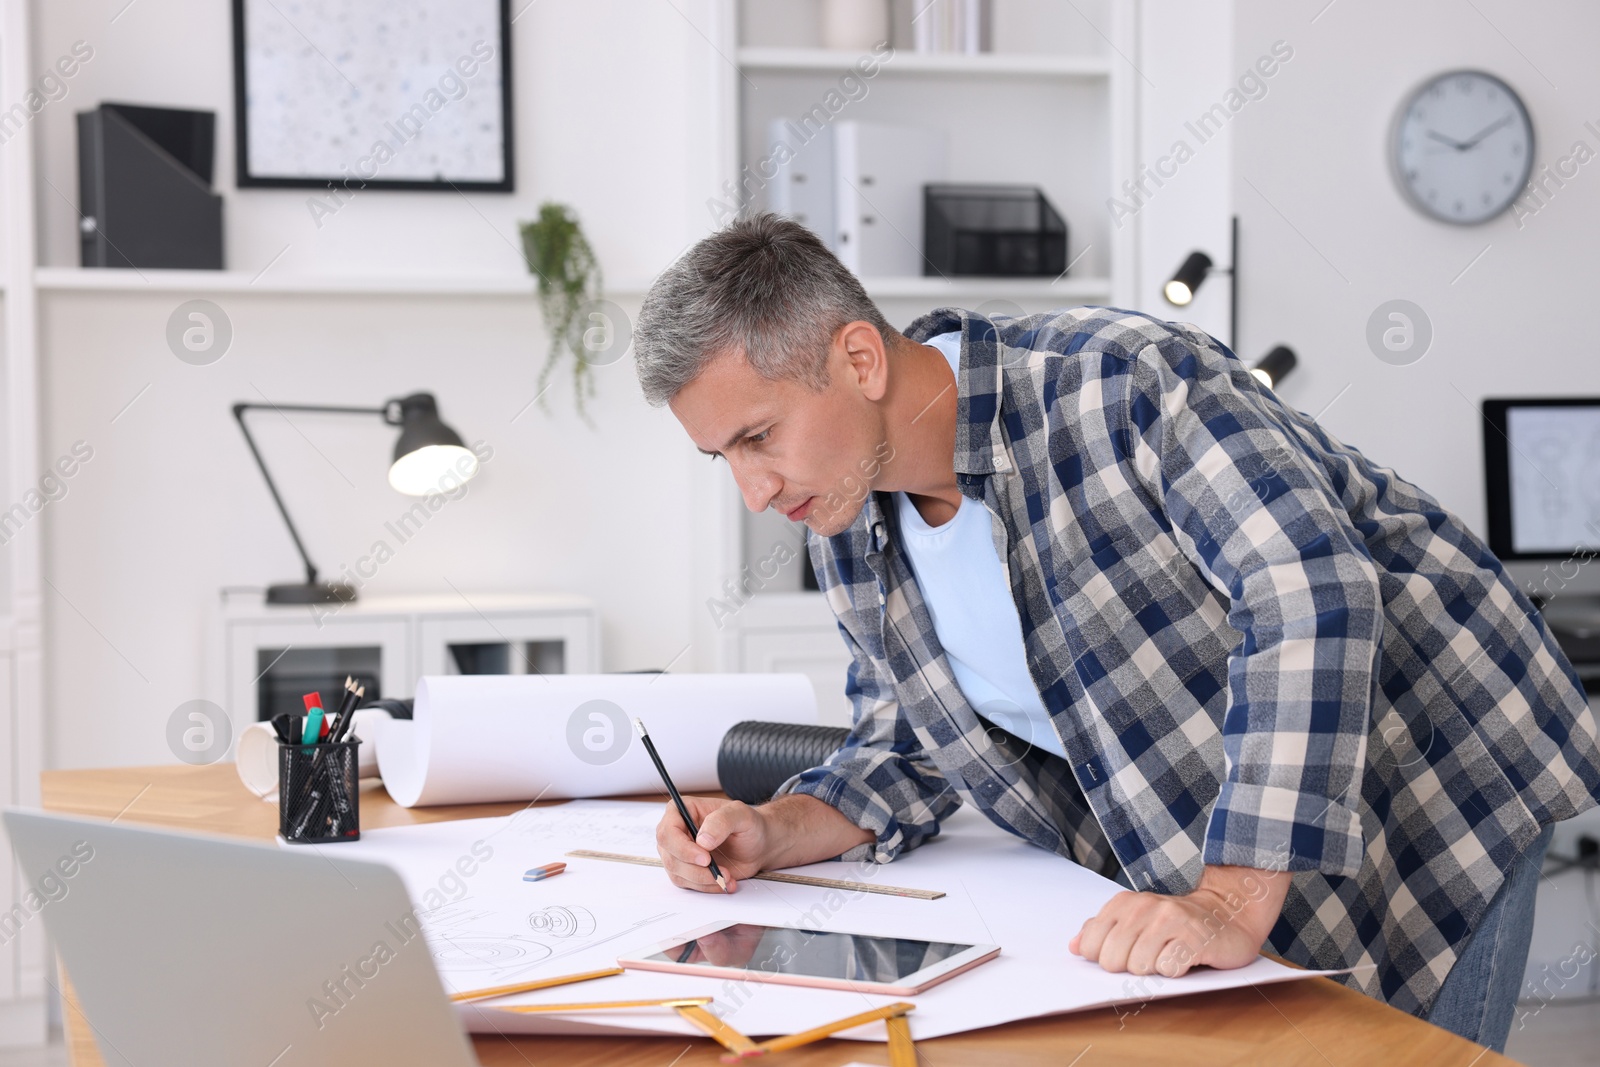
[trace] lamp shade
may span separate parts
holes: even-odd
[[[1213,262],[1208,255],[1200,251],[1195,251],[1190,253],[1178,270],[1164,287],[1164,297],[1175,306],[1187,306],[1213,266]]]
[[[1297,357],[1293,350],[1281,344],[1272,348],[1252,369],[1253,375],[1269,388],[1275,388],[1297,364]]]
[[[394,489],[408,495],[421,496],[431,492],[447,491],[454,487],[444,483],[453,476],[460,484],[472,478],[478,471],[478,456],[465,446],[460,436],[439,418],[436,401],[432,394],[418,393],[392,402],[386,420],[401,426],[401,432],[394,449],[394,459],[389,472],[389,482]],[[397,417],[392,413],[395,407],[399,408]]]

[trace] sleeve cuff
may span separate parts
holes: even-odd
[[[1355,876],[1359,871],[1366,855],[1366,843],[1358,814],[1351,808],[1314,795],[1283,788],[1226,781],[1222,788],[1209,821],[1202,857],[1206,865],[1233,865],[1263,870],[1314,871],[1333,876]]]
[[[875,840],[854,846],[835,858],[841,861],[887,863],[895,859],[906,847],[906,837],[899,823],[883,800],[837,770],[822,768],[799,773],[786,781],[773,793],[773,799],[790,793],[811,796],[836,809],[854,824],[875,834]]]

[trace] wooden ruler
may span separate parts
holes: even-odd
[[[670,1007],[676,1009],[692,1006],[703,1006],[714,1002],[712,997],[629,1000],[522,1005],[494,1006],[494,1010],[525,1014],[544,1013],[568,1013],[584,1011],[611,1011],[647,1007]]]
[[[850,891],[855,891],[928,900],[936,900],[946,895],[943,891],[910,888],[768,871],[764,871],[752,876],[756,879]],[[660,868],[664,865],[659,858],[589,850],[572,850],[566,856],[635,864]]]
[[[763,1051],[757,1044],[722,1020],[705,1005],[681,1004],[673,1006],[680,1016],[723,1045],[732,1055],[722,1057],[725,1062],[736,1061],[752,1054],[759,1055]]]
[[[888,1021],[891,1067],[915,1067],[916,1058],[905,1016],[916,1007],[910,1002],[897,1002],[795,1034],[771,1039],[758,1045],[757,1049],[762,1053],[784,1051],[812,1043],[839,1032],[882,1019]],[[905,1059],[906,1050],[910,1050],[910,1060]]]

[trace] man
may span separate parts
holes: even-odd
[[[713,849],[731,888],[758,871],[836,857],[887,862],[938,833],[939,821],[965,800],[1010,832],[1127,885],[1064,947],[1113,971],[1178,976],[1194,966],[1241,967],[1264,947],[1307,967],[1353,969],[1347,984],[1486,1045],[1503,1047],[1526,959],[1536,882],[1552,824],[1593,806],[1600,783],[1595,723],[1575,674],[1538,614],[1480,540],[1435,500],[1285,405],[1224,346],[1195,327],[1101,306],[1007,319],[942,308],[895,332],[848,271],[804,227],[764,214],[703,239],[653,284],[634,332],[637,370],[648,402],[668,405],[700,451],[726,460],[749,509],[774,508],[805,525],[812,563],[853,659],[847,682],[855,723],[842,749],[758,807],[693,797],[697,839],[669,812],[656,835],[669,878],[680,887],[716,891],[706,867]]]

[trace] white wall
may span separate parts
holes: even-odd
[[[573,591],[594,597],[603,616],[604,669],[661,667],[682,649],[689,615],[704,598],[688,588],[690,465],[699,458],[669,413],[645,407],[627,361],[601,370],[593,430],[576,417],[564,375],[548,397],[553,414],[527,409],[546,350],[529,278],[529,297],[361,297],[256,293],[48,292],[41,297],[42,458],[53,460],[82,438],[96,453],[41,516],[47,536],[48,766],[85,766],[169,762],[163,724],[177,704],[205,694],[204,629],[220,588],[298,579],[300,565],[228,411],[240,399],[373,405],[416,388],[436,391],[444,418],[469,439],[486,438],[496,453],[465,499],[448,506],[367,585],[368,594],[449,591]],[[83,38],[96,52],[38,119],[42,258],[52,266],[76,264],[74,114],[104,99],[212,109],[218,117],[217,189],[225,194],[227,265],[257,271],[289,244],[271,274],[524,275],[515,226],[547,198],[576,206],[623,308],[635,312],[642,284],[711,225],[704,205],[714,168],[709,0],[671,4],[550,0],[526,6],[513,28],[517,193],[470,195],[364,191],[318,232],[299,191],[234,189],[229,6],[196,0],[151,0],[107,3],[36,4],[36,62],[49,63]],[[327,574],[353,562],[409,503],[384,483],[393,432],[374,419],[296,416],[293,428],[271,414],[259,420],[260,442],[315,559]],[[177,361],[163,340],[168,314],[193,294],[213,298],[233,321],[234,345],[220,363],[200,368]],[[708,648],[679,659],[680,670],[712,655]]]
[[[1281,391],[1287,401],[1313,414],[1349,387],[1321,419],[1329,430],[1428,490],[1483,530],[1482,464],[1477,405],[1485,395],[1600,393],[1600,363],[1573,330],[1592,297],[1594,237],[1600,224],[1600,167],[1586,168],[1521,228],[1508,213],[1483,226],[1459,227],[1431,221],[1408,206],[1388,174],[1384,134],[1402,97],[1427,76],[1460,66],[1498,74],[1524,97],[1536,129],[1536,163],[1552,163],[1579,138],[1600,149],[1582,122],[1595,116],[1600,77],[1588,47],[1600,34],[1600,7],[1587,3],[1429,0],[1399,6],[1374,0],[1342,0],[1311,21],[1327,0],[1290,4],[1265,0],[1239,0],[1235,52],[1242,64],[1282,38],[1295,49],[1267,95],[1235,118],[1235,198],[1241,217],[1244,271],[1241,312],[1247,349],[1285,340],[1298,351],[1302,363]],[[1411,299],[1427,312],[1435,331],[1431,350],[1416,364],[1399,368],[1378,361],[1363,338],[1367,318],[1378,305],[1393,298]]]
[[[1240,214],[1245,268],[1241,313],[1246,350],[1286,341],[1300,354],[1300,366],[1279,391],[1286,401],[1321,418],[1328,430],[1436,496],[1481,534],[1485,527],[1479,403],[1488,395],[1600,395],[1600,363],[1584,330],[1595,278],[1593,240],[1600,228],[1600,165],[1590,163],[1521,224],[1508,213],[1483,226],[1459,227],[1429,221],[1407,205],[1388,174],[1384,137],[1395,108],[1413,86],[1441,70],[1478,67],[1502,77],[1523,97],[1536,129],[1535,171],[1569,153],[1575,140],[1600,149],[1584,121],[1600,118],[1600,76],[1589,47],[1600,35],[1600,7],[1589,3],[1429,0],[1403,5],[1367,0],[1325,1],[1237,0],[1235,53],[1241,64],[1285,39],[1295,50],[1266,95],[1234,119],[1235,200]],[[1541,884],[1530,972],[1568,957],[1577,937],[1594,947],[1580,874]],[[1420,361],[1405,367],[1380,363],[1365,342],[1365,322],[1377,305],[1398,297],[1422,306],[1434,328],[1432,347]],[[1600,812],[1558,825],[1553,849],[1571,852],[1577,832],[1600,833]],[[1588,992],[1588,971],[1561,994]]]
[[[0,495],[5,496],[5,503],[1,507],[9,507],[18,494],[9,483],[8,474],[11,462],[9,434],[0,433]],[[12,610],[12,579],[10,559],[0,557],[0,617],[8,616]],[[8,384],[4,373],[0,373],[0,412],[9,411]],[[8,308],[4,295],[0,293],[0,345],[4,345],[5,331],[4,316]],[[5,369],[9,353],[0,353],[0,372]],[[4,222],[0,220],[0,233],[5,232]]]
[[[366,404],[424,386],[436,391],[444,418],[470,440],[485,439],[496,452],[463,499],[448,504],[403,546],[383,529],[413,502],[391,491],[385,479],[394,433],[375,418],[295,415],[294,426],[270,412],[248,416],[313,558],[331,578],[382,538],[398,548],[363,593],[551,590],[583,593],[599,602],[607,669],[661,666],[677,652],[692,598],[679,561],[689,554],[684,501],[687,471],[681,431],[669,414],[645,408],[625,362],[601,373],[593,430],[572,414],[564,379],[552,391],[554,418],[534,407],[512,420],[532,396],[542,347],[536,316],[525,306],[503,299],[220,297],[237,330],[233,350],[211,367],[190,367],[173,358],[161,339],[170,301],[141,295],[71,295],[48,299],[41,324],[51,353],[45,372],[45,455],[55,458],[81,438],[96,449],[63,500],[48,506],[47,562],[52,764],[73,766],[166,761],[162,725],[176,704],[202,695],[204,626],[220,587],[301,580],[298,560],[228,410],[236,399]]]
[[[1118,189],[1118,201],[1136,213],[1129,218],[1118,205],[1107,207],[1114,226],[1138,226],[1135,308],[1165,319],[1194,323],[1228,343],[1230,278],[1219,273],[1202,285],[1189,307],[1175,308],[1162,298],[1163,285],[1192,250],[1206,251],[1218,268],[1230,267],[1229,228],[1231,210],[1232,125],[1203,141],[1184,126],[1224,93],[1238,75],[1233,58],[1233,0],[1141,0],[1140,13],[1138,67],[1140,157],[1153,173],[1136,197]],[[1181,141],[1193,156],[1180,164],[1174,147]],[[1259,358],[1265,350],[1243,349],[1238,354],[1247,361]],[[1160,165],[1171,177],[1156,171]]]
[[[705,187],[711,173],[700,128],[708,106],[704,73],[717,58],[690,20],[709,27],[714,0],[646,4],[631,0],[550,0],[513,6],[515,194],[365,191],[319,228],[305,204],[313,190],[235,189],[231,5],[200,0],[80,0],[70,4],[36,3],[36,65],[50,64],[82,39],[96,52],[69,81],[67,97],[48,106],[36,121],[41,174],[59,193],[40,185],[41,262],[49,266],[77,266],[75,113],[107,100],[214,110],[218,140],[214,189],[224,194],[225,252],[228,267],[255,272],[288,247],[272,273],[408,272],[468,274],[524,273],[514,223],[535,216],[539,201],[553,198],[576,207],[612,281],[636,285],[662,267],[703,227]]]

